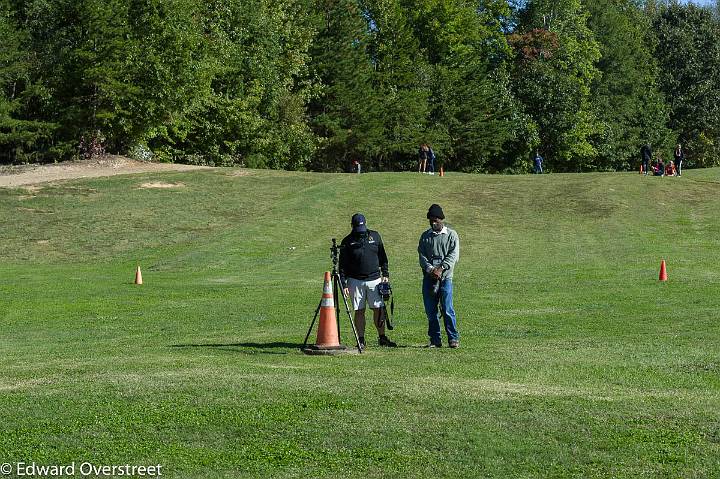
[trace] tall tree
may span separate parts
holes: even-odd
[[[31,162],[42,160],[41,154],[49,147],[49,140],[55,127],[52,123],[37,120],[33,106],[42,103],[45,92],[43,88],[32,80],[33,65],[30,52],[27,48],[27,35],[18,26],[15,20],[15,12],[9,2],[2,0],[0,6],[0,68],[0,163]]]
[[[21,15],[28,30],[29,38],[37,63],[37,80],[51,93],[48,107],[38,114],[44,116],[43,120],[55,122],[59,125],[54,138],[56,150],[62,155],[72,154],[76,150],[81,134],[97,130],[107,131],[112,141],[121,137],[118,126],[122,91],[132,88],[124,67],[128,53],[126,37],[127,2],[123,0],[81,0],[77,1],[59,0],[31,0],[22,4]]]
[[[399,0],[363,0],[361,5],[371,33],[371,38],[369,50],[374,69],[373,84],[376,93],[378,122],[383,134],[373,146],[371,153],[377,167],[413,168],[416,163],[415,155],[419,143],[426,141],[429,134],[428,119],[430,108],[429,104],[431,71],[418,42],[408,21],[408,17]]]
[[[550,169],[557,171],[580,171],[598,168],[596,151],[590,139],[598,132],[598,123],[591,104],[591,85],[598,72],[595,65],[600,56],[599,46],[587,24],[588,15],[579,0],[533,0],[528,2],[520,13],[517,32],[510,36],[510,41],[516,52],[513,79],[515,93],[539,126],[540,141],[538,146]]]
[[[367,22],[355,0],[316,0],[314,6],[317,34],[311,47],[312,69],[321,84],[321,93],[310,102],[309,109],[313,128],[320,140],[320,148],[313,167],[322,170],[346,170],[349,162],[357,159],[364,163],[375,153],[375,145],[381,142],[383,137],[382,123],[379,114],[380,107],[373,85],[373,66],[368,51],[370,39],[370,34]]]
[[[128,16],[129,51],[127,65],[128,74],[136,88],[127,107],[132,121],[128,125],[127,134],[133,143],[147,144],[170,159],[181,159],[183,143],[192,127],[190,114],[197,109],[208,90],[211,79],[207,65],[206,43],[202,26],[202,8],[190,0],[130,0]]]
[[[436,153],[454,168],[479,171],[487,169],[490,159],[501,152],[506,142],[512,135],[509,104],[501,100],[508,97],[507,82],[497,81],[502,74],[502,61],[510,52],[498,18],[508,12],[507,4],[493,0],[480,2],[480,5],[462,0],[426,0],[422,2],[405,1],[404,7],[412,22],[415,36],[419,39],[421,51],[426,55],[431,74],[429,84],[431,88],[429,127],[425,138],[434,143]]]
[[[600,72],[592,83],[593,101],[600,128],[591,140],[597,151],[597,168],[620,169],[636,168],[638,161],[638,152],[641,145],[648,143],[658,148],[666,146],[671,138],[671,133],[667,126],[668,114],[664,99],[658,88],[658,69],[652,54],[653,37],[650,32],[651,19],[640,9],[635,0],[594,0],[585,2],[590,14],[588,23],[600,45],[601,57],[597,65]]]
[[[307,51],[313,32],[307,21],[308,6],[306,0],[239,0],[199,3],[193,0],[31,0],[24,2],[14,0],[29,33],[29,44],[37,60],[36,79],[49,92],[47,108],[35,112],[37,118],[59,124],[53,139],[59,155],[66,157],[76,151],[80,136],[99,132],[112,150],[125,151],[134,145],[146,146],[168,160],[226,164],[236,162],[260,166],[298,168],[308,162],[313,152],[313,136],[308,128],[304,108],[313,89],[307,74]]]
[[[313,31],[308,19],[308,5],[302,0],[271,1],[267,0],[212,0],[200,15],[204,42],[203,76],[208,82],[203,82],[188,113],[189,127],[186,134],[177,141],[178,149],[207,162],[226,164],[243,164],[247,166],[298,169],[304,168],[313,154],[314,139],[307,123],[305,106],[314,92],[314,85],[308,74],[308,51]]]
[[[692,5],[673,4],[661,9],[653,24],[657,39],[656,55],[662,72],[660,85],[670,105],[670,126],[685,146],[689,165],[711,166],[720,164],[720,43],[715,39],[720,38],[720,21],[710,10]]]

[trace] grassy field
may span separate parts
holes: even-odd
[[[27,189],[0,189],[0,463],[125,465],[162,465],[162,478],[310,477],[716,478],[720,471],[720,169],[688,170],[682,178],[652,178],[630,173],[527,176],[480,176],[453,174],[440,178],[408,173],[345,175],[236,170],[149,174],[64,182]],[[322,292],[323,272],[330,269],[329,240],[347,235],[351,214],[361,210],[386,243],[396,304],[395,350],[378,348],[371,333],[366,355],[312,358],[298,351]],[[461,256],[455,272],[455,301],[463,347],[428,351],[416,250],[429,204],[439,202],[461,239]],[[174,188],[139,188],[152,180],[182,185]],[[657,281],[661,259],[667,260],[669,282]],[[142,266],[145,285],[132,285],[136,265]],[[343,318],[343,341],[350,344],[347,318]]]

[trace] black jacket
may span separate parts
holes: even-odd
[[[652,157],[652,155],[651,150],[649,145],[642,145],[640,153],[641,153],[641,157],[643,161],[649,161]]]
[[[340,246],[339,265],[339,272],[343,282],[349,277],[360,280],[367,281],[378,279],[382,276],[389,277],[388,260],[380,234],[376,231],[368,230],[366,234],[351,233],[343,239]]]

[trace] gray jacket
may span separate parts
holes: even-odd
[[[425,274],[429,274],[432,269],[437,266],[442,266],[443,270],[442,279],[452,279],[455,264],[459,258],[460,248],[459,237],[455,230],[445,226],[442,232],[438,233],[434,232],[431,228],[425,231],[420,238],[418,248],[420,266]]]

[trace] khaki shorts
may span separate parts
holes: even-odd
[[[381,296],[378,291],[377,286],[381,283],[382,279],[380,278],[369,281],[360,280],[352,278],[347,278],[347,286],[349,290],[349,294],[352,301],[353,310],[365,309],[366,303],[369,304],[371,309],[381,308],[384,304]]]

